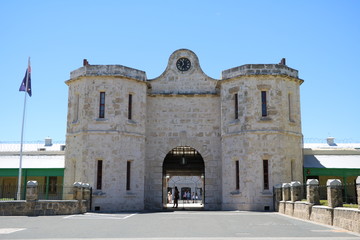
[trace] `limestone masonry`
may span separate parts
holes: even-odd
[[[181,195],[187,190],[198,195],[204,209],[213,210],[273,210],[273,186],[285,182],[298,181],[302,182],[302,141],[299,88],[303,81],[298,76],[298,71],[286,66],[284,59],[278,64],[249,64],[223,71],[221,79],[210,78],[201,69],[197,56],[191,50],[181,49],[174,52],[170,57],[165,72],[155,79],[147,79],[146,72],[119,65],[91,65],[84,59],[84,66],[72,72],[66,83],[69,87],[64,184],[71,185],[75,182],[88,182],[92,187],[92,210],[107,211],[139,210],[148,209],[153,210],[167,208],[168,192],[174,195],[175,179],[190,176],[201,181],[195,186],[177,185]]]

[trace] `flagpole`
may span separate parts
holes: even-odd
[[[26,84],[24,94],[25,94],[24,99],[23,115],[22,124],[21,136],[20,153],[19,173],[18,178],[18,179],[17,200],[21,200],[21,186],[22,170],[22,166],[23,148],[23,143],[24,127],[25,119],[26,107],[26,103],[28,91],[28,85],[30,70],[30,56],[28,59],[28,65],[26,77]]]

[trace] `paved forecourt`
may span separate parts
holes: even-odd
[[[203,240],[207,239],[214,240],[222,239],[227,240],[241,239],[246,240],[264,239],[269,240],[297,240],[301,239],[310,240],[349,240],[360,239],[360,235],[340,229],[291,218],[277,213],[244,212],[206,211],[180,211],[171,212],[137,213],[121,213],[111,214],[89,213],[82,215],[58,216],[41,216],[37,217],[11,216],[0,217],[0,239],[89,239],[93,240],[98,239],[147,240],[160,239],[160,240],[171,239]]]

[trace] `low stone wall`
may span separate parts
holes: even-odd
[[[286,202],[284,201],[280,201],[279,203],[279,207],[278,211],[283,214],[285,214]]]
[[[87,212],[86,205],[86,200],[81,201],[75,200],[58,200],[60,201],[48,200],[28,201],[22,200],[24,201],[4,201],[0,202],[0,216],[30,216],[53,215],[60,215],[81,214]]]
[[[301,219],[308,220],[310,219],[311,212],[312,210],[312,206],[314,205],[306,203],[297,201],[297,202],[294,203],[293,217],[296,217]]]
[[[294,202],[287,201],[285,204],[285,214],[291,216],[293,216],[294,210]]]
[[[297,187],[299,186],[298,182],[293,182],[290,184],[280,184],[275,187],[275,204],[276,208],[280,213],[301,219],[308,220],[323,224],[331,225],[355,232],[360,233],[360,204],[358,209],[348,208],[343,208],[342,197],[341,184],[340,180],[328,180],[327,185],[327,198],[329,206],[320,206],[318,187],[318,180],[314,179],[309,179],[307,182],[307,198],[306,202],[302,201],[297,201],[299,194]],[[360,201],[360,177],[357,180],[358,204]],[[291,190],[289,195],[289,185]],[[292,198],[292,202],[288,200]]]
[[[346,229],[350,231],[356,232],[360,233],[360,210],[348,208],[336,208],[334,209],[333,218],[333,226],[334,226]]]
[[[332,208],[325,206],[314,206],[313,205],[312,210],[310,217],[310,220],[316,222],[329,225],[332,225],[333,221],[333,208]]]

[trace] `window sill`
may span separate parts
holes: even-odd
[[[136,196],[136,194],[132,192],[130,192],[128,191],[130,190],[126,190],[129,192],[126,192],[126,195],[123,197],[128,198],[135,198]]]
[[[228,123],[231,127],[231,125],[236,125],[240,123],[241,121],[238,119],[234,119]]]
[[[105,197],[106,193],[101,190],[94,190],[92,194],[93,196],[100,197]]]
[[[268,122],[273,120],[269,117],[267,116],[265,117],[261,117],[260,121],[263,122]]]
[[[264,190],[260,193],[263,195],[271,196],[274,194],[269,190]]]
[[[105,122],[109,120],[105,118],[104,118],[98,118],[97,117],[96,122]]]
[[[129,118],[127,123],[131,125],[136,125],[137,124],[134,120],[130,119]]]
[[[240,190],[236,190],[229,193],[232,195],[240,195],[241,193],[241,191]]]
[[[293,120],[289,120],[289,124],[292,125],[296,125],[296,122]]]

